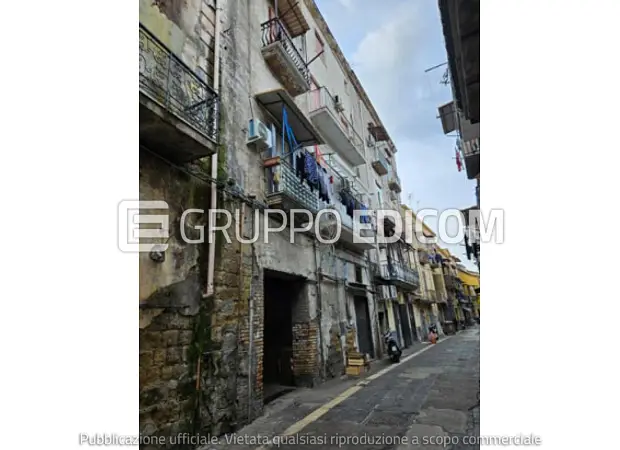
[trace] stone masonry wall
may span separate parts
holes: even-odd
[[[163,260],[153,261],[148,253],[139,253],[139,376],[140,432],[144,435],[166,436],[183,431],[191,431],[196,424],[195,362],[191,351],[195,336],[194,330],[203,301],[201,292],[205,281],[205,271],[203,266],[205,246],[197,244],[186,244],[180,237],[180,215],[185,208],[206,208],[208,204],[208,186],[171,167],[143,149],[140,153],[140,200],[164,200],[169,204],[170,238]],[[195,225],[204,225],[204,219],[199,217],[187,222],[185,231],[188,237],[196,239]],[[204,416],[205,426],[209,427],[210,417]]]

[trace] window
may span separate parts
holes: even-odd
[[[358,283],[363,283],[362,267],[357,265],[355,265],[355,282]]]
[[[382,192],[381,187],[379,183],[375,182],[377,189],[377,195],[378,203],[378,207],[380,207],[383,205]]]
[[[350,94],[349,89],[349,84],[347,80],[345,80],[344,83],[344,91],[346,95],[348,95]]]
[[[315,56],[320,54],[320,58],[321,60],[325,65],[326,60],[325,58],[324,43],[320,36],[319,36],[318,32],[315,31],[316,46],[315,51],[316,52]]]

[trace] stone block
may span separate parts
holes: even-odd
[[[191,345],[193,332],[188,330],[181,330],[183,331],[179,331],[178,338],[178,344],[182,346],[189,345],[190,343]]]
[[[158,366],[163,366],[166,362],[166,350],[164,349],[157,349],[153,351],[153,365]]]
[[[141,330],[139,339],[140,349],[153,349],[157,348],[161,346],[161,334],[162,333],[148,330]]]
[[[178,344],[179,332],[178,330],[168,330],[164,332],[163,333],[163,337],[164,345],[167,347],[173,347],[177,345]]]
[[[166,354],[166,363],[168,364],[172,364],[179,363],[183,360],[183,356],[182,349],[179,347],[172,347],[167,349]]]
[[[148,350],[144,351],[140,351],[139,356],[139,366],[142,367],[150,367],[153,363],[153,358],[154,352],[151,350]]]

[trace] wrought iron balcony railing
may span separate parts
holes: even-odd
[[[261,30],[262,36],[261,40],[263,47],[276,43],[280,43],[285,51],[308,84],[310,81],[310,75],[308,67],[304,59],[297,48],[293,40],[279,18],[276,17],[261,24]]]
[[[389,268],[390,278],[399,281],[409,284],[414,285],[419,285],[419,276],[417,271],[411,269],[405,266],[398,263],[390,263]]]
[[[388,268],[388,263],[386,262],[381,262],[379,263],[371,263],[371,269],[374,276],[381,279],[388,280],[390,279],[390,272]]]
[[[308,185],[304,184],[296,174],[292,166],[285,161],[281,161],[280,164],[273,167],[266,168],[267,182],[267,196],[272,197],[280,195],[284,195],[291,201],[295,203],[295,206],[307,209],[312,212],[317,212],[319,208],[318,190],[312,191]]]
[[[218,138],[218,123],[219,101],[217,93],[151,33],[140,24],[139,35],[139,81],[140,91],[187,123],[199,133],[216,143]]]

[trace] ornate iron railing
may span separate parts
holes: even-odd
[[[314,213],[319,210],[319,199],[317,190],[312,191],[309,186],[302,181],[297,175],[294,168],[289,163],[282,160],[278,165],[272,167],[266,168],[267,182],[267,195],[284,194],[296,203]]]
[[[419,276],[417,271],[411,269],[405,266],[398,263],[390,263],[389,268],[390,278],[414,285],[419,285]]]
[[[189,67],[178,58],[147,29],[140,25],[139,34],[140,61],[139,72],[140,90],[145,94],[185,121],[197,131],[216,143],[218,138],[218,124],[219,102],[217,93],[194,73]]]
[[[297,48],[291,37],[279,18],[273,18],[261,24],[261,30],[262,36],[261,40],[263,47],[279,42],[294,64],[308,83],[310,82],[310,76],[307,64]]]

